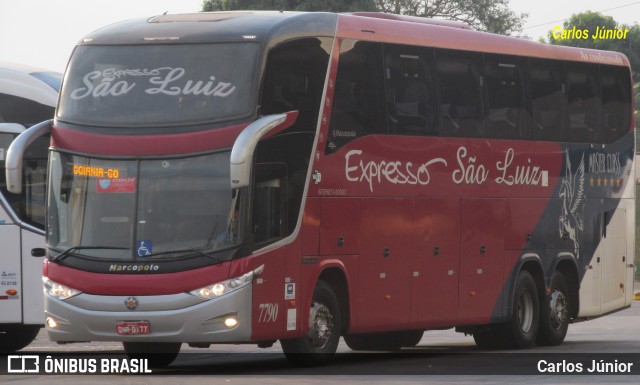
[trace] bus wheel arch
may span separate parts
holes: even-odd
[[[297,365],[308,366],[323,364],[331,360],[336,351],[343,328],[347,323],[342,319],[348,317],[344,309],[348,309],[348,303],[342,299],[346,298],[346,280],[341,270],[332,268],[323,271],[317,281],[311,298],[309,302],[309,313],[306,321],[309,325],[306,333],[295,339],[281,340],[281,346],[288,360]]]
[[[350,325],[350,313],[349,290],[346,276],[343,270],[338,267],[330,267],[322,271],[317,281],[324,281],[333,289],[338,299],[341,322],[340,325],[341,334],[344,334]]]

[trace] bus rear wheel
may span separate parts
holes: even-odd
[[[500,348],[500,343],[497,335],[495,331],[491,327],[486,330],[481,330],[477,331],[472,334],[475,342],[477,346],[481,349],[486,350],[492,350]]]
[[[36,337],[41,327],[40,325],[0,325],[0,353],[12,353],[25,347],[31,343]]]
[[[537,286],[532,276],[527,271],[521,271],[518,275],[515,288],[514,297],[513,308],[510,320],[505,323],[494,326],[497,333],[498,344],[500,348],[509,348],[518,349],[527,348],[533,345],[537,336],[540,318],[540,305]]]
[[[564,276],[561,272],[557,271],[552,275],[551,290],[551,294],[542,298],[540,317],[540,328],[536,342],[538,345],[547,346],[559,345],[563,342],[567,333],[570,317],[569,313],[570,305],[568,287]]]
[[[175,359],[179,353],[181,347],[181,343],[140,342],[123,342],[123,346],[126,354],[129,358],[142,359],[146,359],[150,368],[163,368],[169,366]]]
[[[318,281],[314,291],[309,316],[309,329],[307,333],[299,338],[286,340],[281,340],[281,346],[288,360],[294,364],[306,366],[323,364],[331,360],[337,349],[340,336],[341,322],[339,302],[335,293],[329,284],[324,281]]]

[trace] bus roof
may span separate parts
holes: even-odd
[[[80,45],[178,43],[203,43],[253,40],[266,42],[270,46],[291,38],[309,36],[328,36],[413,45],[431,46],[441,48],[496,53],[500,54],[629,66],[629,60],[621,53],[543,44],[519,38],[476,31],[461,23],[372,12],[365,12],[348,14],[263,11],[235,11],[225,12],[161,15],[145,19],[130,20],[108,26],[94,32],[81,41]]]
[[[93,32],[80,42],[81,45],[132,44],[175,43],[203,43],[245,41],[282,41],[290,37],[311,36],[334,36],[338,14],[324,13],[309,13],[266,11],[233,11],[226,12],[160,15],[146,19],[136,19],[113,24]]]
[[[57,102],[59,88],[62,75],[59,73],[39,68],[12,63],[0,62],[0,93],[19,97],[31,100],[44,105],[55,107]]]
[[[338,27],[338,36],[346,38],[380,41],[399,44],[427,46],[440,48],[482,52],[560,60],[583,61],[583,62],[629,66],[629,61],[623,53],[610,51],[602,51],[540,43],[520,38],[483,32],[465,28],[459,24],[446,25],[437,23],[419,23],[412,19],[400,20],[389,18],[381,15],[356,13],[351,15],[346,14],[340,15]]]

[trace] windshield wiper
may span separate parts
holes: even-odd
[[[131,250],[125,247],[101,246],[75,246],[65,250],[61,252],[55,256],[49,258],[49,260],[53,262],[61,260],[65,258],[75,251],[88,249],[93,250]]]
[[[161,252],[153,253],[141,256],[138,256],[138,258],[145,259],[169,254],[184,253],[198,254],[199,255],[204,256],[217,262],[221,262],[222,260],[221,258],[213,256],[205,252],[201,249],[191,248],[185,248],[181,249],[178,249],[165,251]]]

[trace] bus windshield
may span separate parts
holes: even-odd
[[[96,126],[123,127],[142,127],[195,124],[228,120],[245,116],[251,112],[255,67],[260,45],[256,43],[221,43],[217,44],[128,46],[77,46],[71,59],[61,93],[61,100],[57,113],[60,120],[71,123]]]
[[[197,256],[233,247],[240,242],[240,192],[231,188],[229,172],[230,151],[220,153],[184,158],[153,160],[102,160],[55,152],[51,153],[50,164],[51,182],[49,186],[49,223],[48,246],[59,253],[72,248],[82,250],[77,253],[87,257],[121,260],[150,257],[167,258],[183,257],[187,254]]]

